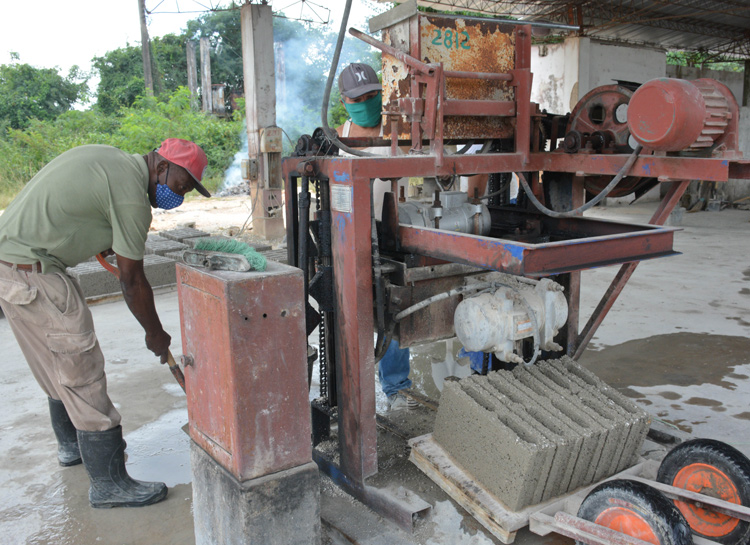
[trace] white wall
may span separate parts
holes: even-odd
[[[532,46],[531,67],[534,77],[532,88],[532,100],[551,113],[562,114],[570,112],[581,98],[589,91],[599,86],[613,84],[618,80],[641,83],[665,75],[666,57],[664,51],[632,46],[616,45],[583,37],[571,37],[558,44]]]
[[[617,80],[637,83],[641,84],[652,79],[664,76],[666,68],[666,54],[664,50],[627,45],[612,44],[611,42],[602,42],[586,38],[578,38],[581,42],[581,54],[579,58],[582,66],[587,65],[586,71],[580,70],[581,76],[579,86],[579,98],[583,97],[586,93],[595,88],[604,85],[615,84]]]
[[[667,77],[689,80],[704,78],[709,78],[714,79],[723,83],[729,87],[738,103],[740,105],[742,101],[743,83],[743,72],[738,72],[722,71],[703,69],[696,67],[692,67],[673,65],[667,65],[666,70]]]
[[[566,49],[563,43],[558,44],[542,45],[532,47],[531,56],[531,69],[533,74],[531,100],[539,104],[542,108],[553,114],[564,114],[570,111],[568,101],[563,98],[569,95],[570,91],[565,89],[566,81],[570,82],[576,80],[577,66],[575,68],[575,73],[565,69],[565,61]]]

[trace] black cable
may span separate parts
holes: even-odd
[[[585,211],[591,208],[603,200],[627,174],[637,158],[638,155],[642,149],[642,145],[638,144],[626,162],[609,184],[592,200],[578,208],[567,212],[560,212],[554,211],[544,206],[536,197],[533,193],[526,179],[526,173],[519,173],[519,180],[528,198],[538,210],[548,216],[556,218],[566,218],[578,216]]]
[[[337,41],[330,70],[326,84],[322,107],[322,127],[325,134],[329,139],[333,143],[341,150],[354,156],[367,157],[376,156],[373,154],[351,148],[343,144],[339,139],[335,130],[331,129],[328,123],[328,107],[334,79],[346,31],[352,0],[347,0]]]

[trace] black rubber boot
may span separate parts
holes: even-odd
[[[164,483],[138,481],[131,478],[126,471],[124,457],[124,449],[121,425],[110,430],[98,432],[87,432],[78,430],[78,439],[83,462],[90,479],[89,501],[93,508],[123,507],[139,507],[159,502],[167,496],[168,488]]]
[[[62,401],[48,398],[52,427],[58,442],[58,460],[60,465],[65,467],[77,465],[82,463],[81,455],[78,444],[77,431],[70,419]]]

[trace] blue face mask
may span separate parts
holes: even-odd
[[[159,184],[157,181],[155,198],[157,207],[166,210],[174,209],[182,204],[184,200],[184,197],[172,191],[167,185],[169,170],[169,166],[168,166],[164,184]]]
[[[375,127],[382,121],[382,95],[380,91],[376,95],[362,102],[356,103],[343,103],[351,118],[353,123],[362,127]]]

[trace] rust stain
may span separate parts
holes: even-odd
[[[457,19],[430,17],[422,16],[420,20],[420,27],[422,60],[426,62],[442,62],[445,70],[475,72],[506,73],[515,67],[515,47],[513,35],[502,31],[497,24],[471,22],[467,24],[464,19]],[[447,99],[500,100],[513,100],[513,90],[504,82],[481,80],[471,80],[451,78],[447,80]]]
[[[400,24],[383,31],[383,41],[408,53],[410,40],[421,40],[421,60],[428,63],[443,63],[444,70],[451,71],[496,73],[507,73],[515,67],[515,37],[510,26],[495,23],[471,21],[460,18],[419,15],[419,36],[408,36],[408,24]],[[471,117],[445,117],[444,138],[507,137],[513,133],[513,121],[505,118]],[[514,88],[505,82],[471,79],[449,78],[446,82],[447,99],[511,101],[515,98]],[[383,54],[383,106],[385,110],[397,109],[398,99],[410,96],[411,88],[411,78],[404,63],[388,55]],[[400,138],[409,138],[411,129],[403,115],[398,126]],[[390,125],[383,131],[386,137],[390,136]]]

